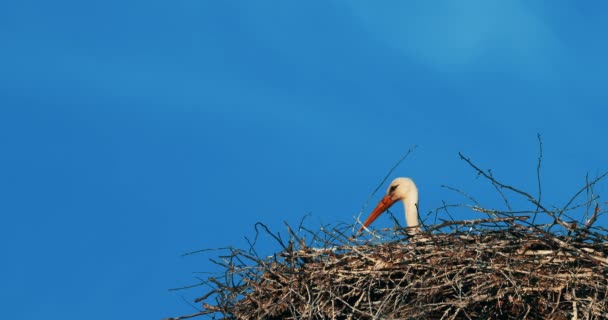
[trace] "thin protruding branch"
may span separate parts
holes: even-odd
[[[488,174],[475,165],[470,159],[459,153],[460,158],[466,162],[480,174],[490,181],[494,184],[500,187],[511,191],[523,196],[530,202],[536,206],[553,219],[555,223],[556,223],[568,230],[572,227],[570,224],[563,221],[553,212],[544,207],[540,202],[528,193],[524,191],[515,188],[509,185],[504,184],[498,181],[492,176]]]

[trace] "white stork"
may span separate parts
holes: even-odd
[[[372,212],[363,224],[359,231],[360,232],[365,229],[379,216],[389,208],[396,202],[400,200],[403,202],[405,210],[405,215],[407,226],[411,230],[409,234],[414,234],[419,232],[418,205],[418,190],[413,180],[409,178],[401,177],[392,181],[388,189],[387,193]]]

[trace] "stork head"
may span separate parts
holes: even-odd
[[[369,216],[364,223],[359,232],[370,225],[375,219],[388,209],[396,202],[400,200],[407,203],[410,202],[415,205],[417,205],[418,199],[418,191],[412,179],[403,177],[394,179],[389,186],[386,194]],[[410,214],[417,214],[417,212]]]

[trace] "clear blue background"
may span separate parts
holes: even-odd
[[[413,177],[420,187],[422,214],[447,202],[466,202],[460,195],[440,187],[443,183],[468,191],[488,207],[505,208],[496,192],[457,157],[459,150],[506,182],[536,194],[537,133],[543,134],[543,198],[548,205],[560,206],[584,184],[585,174],[596,175],[607,167],[608,6],[605,2],[555,1],[405,1],[378,3],[358,1],[107,1],[101,2],[20,0],[0,3],[0,267],[2,319],[156,319],[195,312],[182,298],[190,300],[206,292],[202,289],[172,293],[166,289],[196,283],[193,272],[218,271],[207,259],[214,254],[182,257],[183,252],[204,248],[247,245],[244,236],[254,236],[253,225],[259,220],[282,232],[284,220],[295,224],[309,212],[308,226],[354,222],[364,202],[392,165],[414,144],[419,147],[393,174]],[[259,250],[271,252],[274,246],[267,240]],[[376,226],[391,226],[390,219],[382,217]],[[604,183],[595,189],[602,196],[608,191]]]

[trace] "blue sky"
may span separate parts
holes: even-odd
[[[0,160],[0,237],[3,317],[14,319],[155,319],[194,312],[185,302],[203,294],[204,289],[172,293],[166,289],[196,283],[193,272],[218,271],[204,255],[181,257],[182,253],[195,249],[246,245],[245,236],[252,238],[254,222],[266,222],[273,230],[282,231],[284,221],[295,223],[308,213],[308,227],[354,221],[363,203],[393,164],[413,145],[419,146],[392,176],[413,176],[420,189],[422,214],[447,202],[465,202],[441,184],[465,189],[488,207],[504,208],[499,196],[458,157],[459,150],[506,183],[536,193],[537,132],[543,135],[543,197],[548,205],[560,206],[583,185],[586,173],[593,176],[606,170],[608,151],[605,146],[608,93],[608,44],[603,40],[608,26],[607,4],[598,2],[452,1],[409,1],[377,3],[358,1],[258,2],[198,1],[106,1],[102,3],[27,0],[0,4],[0,145],[3,151]],[[274,250],[271,241],[261,242],[261,252]],[[390,219],[380,217],[375,226],[390,226]],[[601,196],[608,192],[605,183],[595,189]],[[470,212],[457,212],[459,219],[475,215]]]

